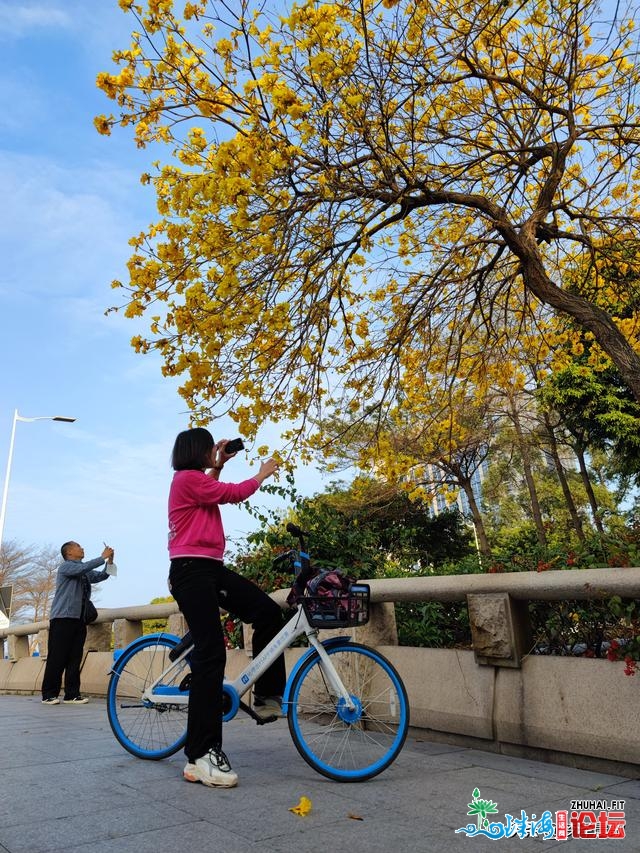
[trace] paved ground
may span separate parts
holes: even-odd
[[[331,851],[378,853],[419,851],[450,853],[496,850],[533,851],[569,848],[573,853],[640,853],[640,781],[428,742],[412,733],[398,761],[383,774],[364,784],[339,784],[318,775],[296,754],[285,719],[260,728],[248,719],[236,719],[225,729],[225,748],[241,780],[237,789],[215,790],[181,780],[182,754],[157,763],[136,759],[122,749],[111,734],[103,701],[95,698],[87,706],[43,706],[37,697],[0,696],[0,853],[40,853],[46,851],[90,851],[94,853],[159,853],[215,851],[222,853],[325,853]],[[544,811],[571,810],[571,800],[625,800],[626,838],[617,840],[581,839],[504,838],[497,841],[454,832],[475,820],[466,814],[475,789],[499,807],[493,821],[506,823],[506,814],[540,817]],[[312,813],[301,818],[290,811],[304,794],[312,801]]]

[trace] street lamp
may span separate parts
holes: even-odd
[[[16,427],[17,421],[28,422],[32,422],[40,420],[49,420],[70,423],[75,422],[76,418],[63,416],[44,416],[28,418],[19,415],[17,408],[14,413],[7,465],[0,514],[0,549],[2,545],[8,491],[15,438]]]

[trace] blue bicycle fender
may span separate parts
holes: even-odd
[[[286,704],[289,699],[290,689],[296,675],[299,670],[311,656],[318,653],[312,646],[298,661],[289,675],[285,688],[282,703],[285,707],[286,712]],[[346,635],[344,636],[334,637],[323,640],[321,644],[327,649],[338,644],[349,644],[353,642],[350,636]]]
[[[144,642],[145,646],[149,639],[157,639],[164,638],[175,641],[176,644],[180,642],[180,638],[175,635],[164,632],[143,635],[136,639],[122,649],[114,649],[113,654],[113,659],[115,663],[123,653],[128,652]]]

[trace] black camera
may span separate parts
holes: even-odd
[[[223,449],[224,454],[228,454],[235,453],[244,449],[244,444],[241,438],[237,438],[228,442]]]

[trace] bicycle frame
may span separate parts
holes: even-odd
[[[240,707],[240,699],[249,690],[264,671],[301,636],[306,635],[311,646],[293,668],[287,680],[283,702],[283,709],[285,713],[289,688],[300,665],[310,654],[317,653],[321,660],[322,668],[329,683],[336,696],[341,697],[349,710],[354,707],[352,698],[343,685],[325,649],[325,645],[330,645],[338,641],[343,642],[349,637],[333,638],[322,642],[318,640],[318,630],[310,626],[304,609],[300,606],[296,613],[270,642],[246,667],[234,681],[225,680],[223,689],[231,701],[231,706],[224,716],[225,721],[233,718]],[[166,668],[142,695],[143,702],[153,705],[158,704],[187,705],[189,700],[188,693],[177,688],[162,686],[168,674],[186,668],[186,659],[193,647],[191,646]]]

